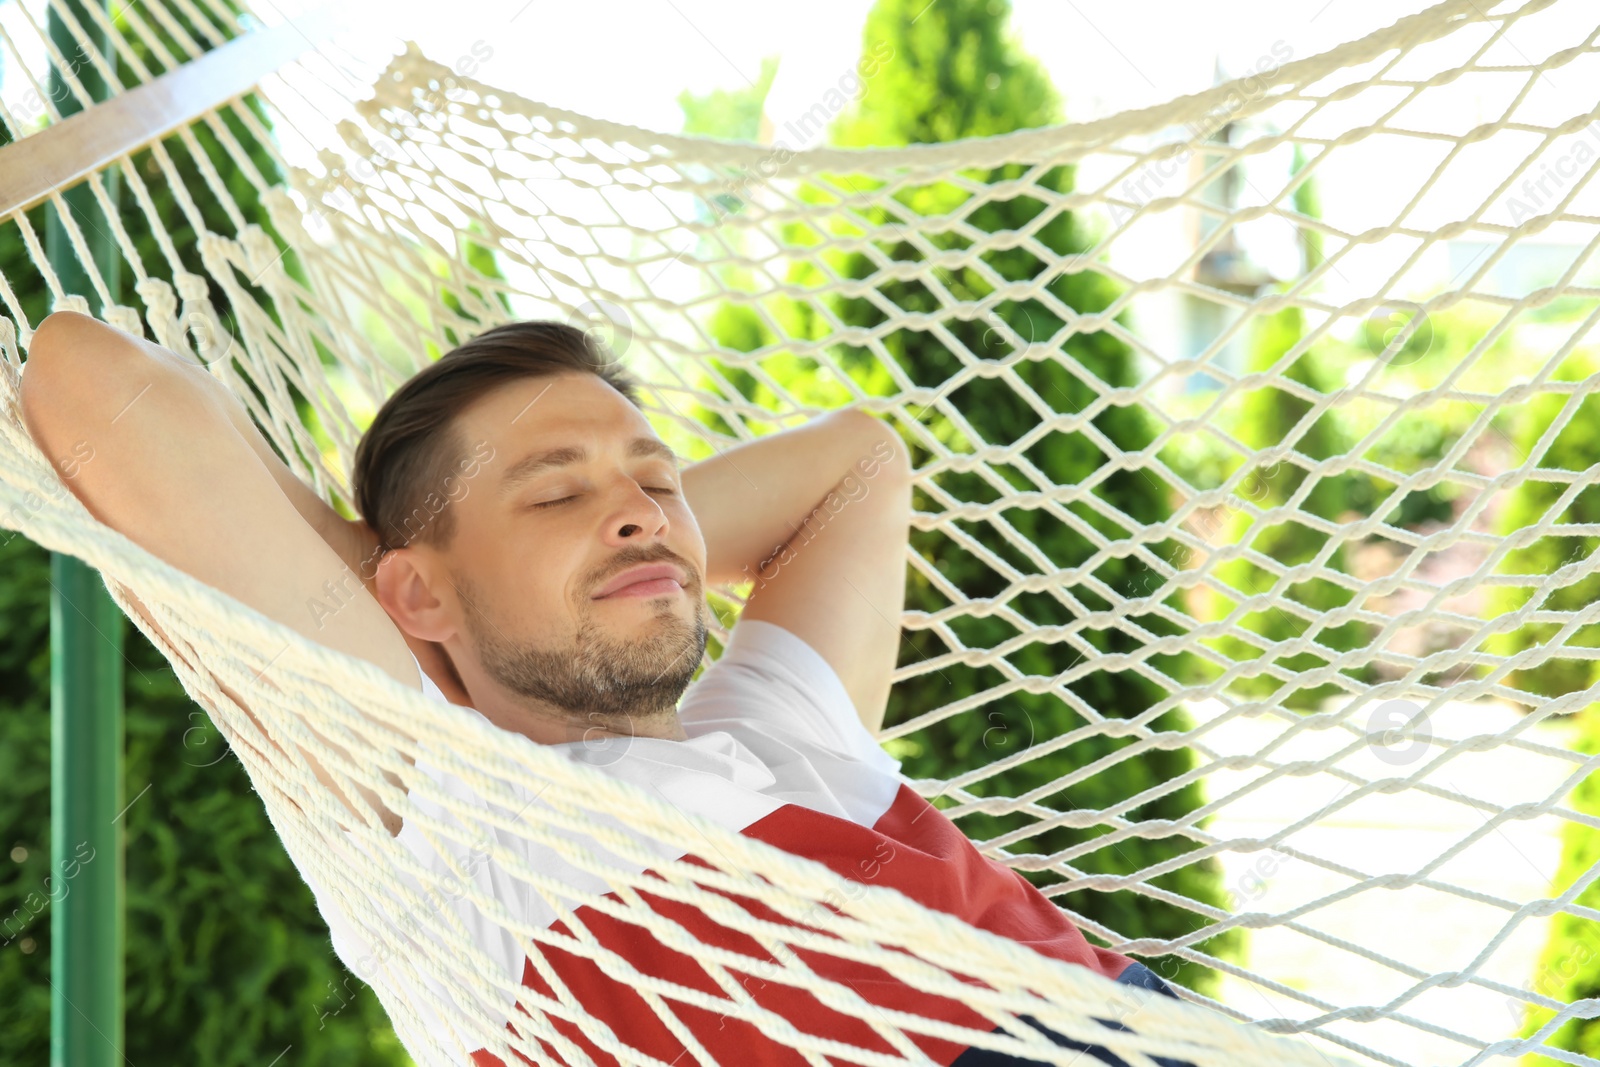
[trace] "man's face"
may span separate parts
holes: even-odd
[[[677,464],[638,408],[591,373],[566,373],[507,384],[463,411],[457,423],[470,455],[489,456],[455,502],[457,529],[449,549],[440,557],[452,585],[435,591],[459,622],[460,631],[444,641],[471,694],[498,687],[497,698],[515,704],[528,697],[573,722],[631,734],[651,720],[670,718],[705,649],[705,545],[683,493]]]

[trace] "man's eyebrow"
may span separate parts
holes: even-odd
[[[651,437],[638,437],[631,441],[629,447],[629,458],[641,458],[651,456],[657,456],[667,459],[677,465],[681,464],[682,459],[675,451],[658,439]]]
[[[589,453],[582,446],[564,446],[558,448],[530,453],[511,466],[501,477],[499,491],[503,494],[508,493],[545,471],[588,461]],[[658,439],[650,437],[638,437],[629,442],[628,454],[631,459],[658,456],[679,464],[681,459],[676,452]]]

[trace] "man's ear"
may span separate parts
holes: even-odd
[[[425,641],[440,643],[455,633],[456,629],[448,606],[432,592],[434,572],[441,563],[425,551],[412,547],[390,549],[379,561],[374,578],[375,595],[384,610],[404,633]]]

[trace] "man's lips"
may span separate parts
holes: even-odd
[[[672,594],[681,590],[685,583],[682,570],[677,566],[667,563],[653,563],[633,567],[618,574],[593,594],[593,599],[617,597],[649,597]]]

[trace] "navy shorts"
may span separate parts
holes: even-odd
[[[952,1062],[951,1067],[1052,1067],[1042,1061],[1021,1058],[1008,1054],[970,1046]],[[1050,1029],[1029,1016],[1021,1015],[1016,1018],[1047,1036],[1056,1045],[1088,1053],[1097,1061],[1112,1067],[1128,1067],[1126,1061],[1103,1047],[1091,1045],[1069,1038]],[[1131,985],[1178,999],[1172,989],[1153,972],[1140,963],[1134,962],[1117,978],[1117,982]],[[1162,1057],[1151,1057],[1154,1062],[1165,1067],[1194,1067],[1190,1063]],[[1123,1030],[1128,1028],[1113,1020],[1096,1019],[1111,1029]],[[1003,1028],[997,1028],[996,1033],[1004,1033]]]

